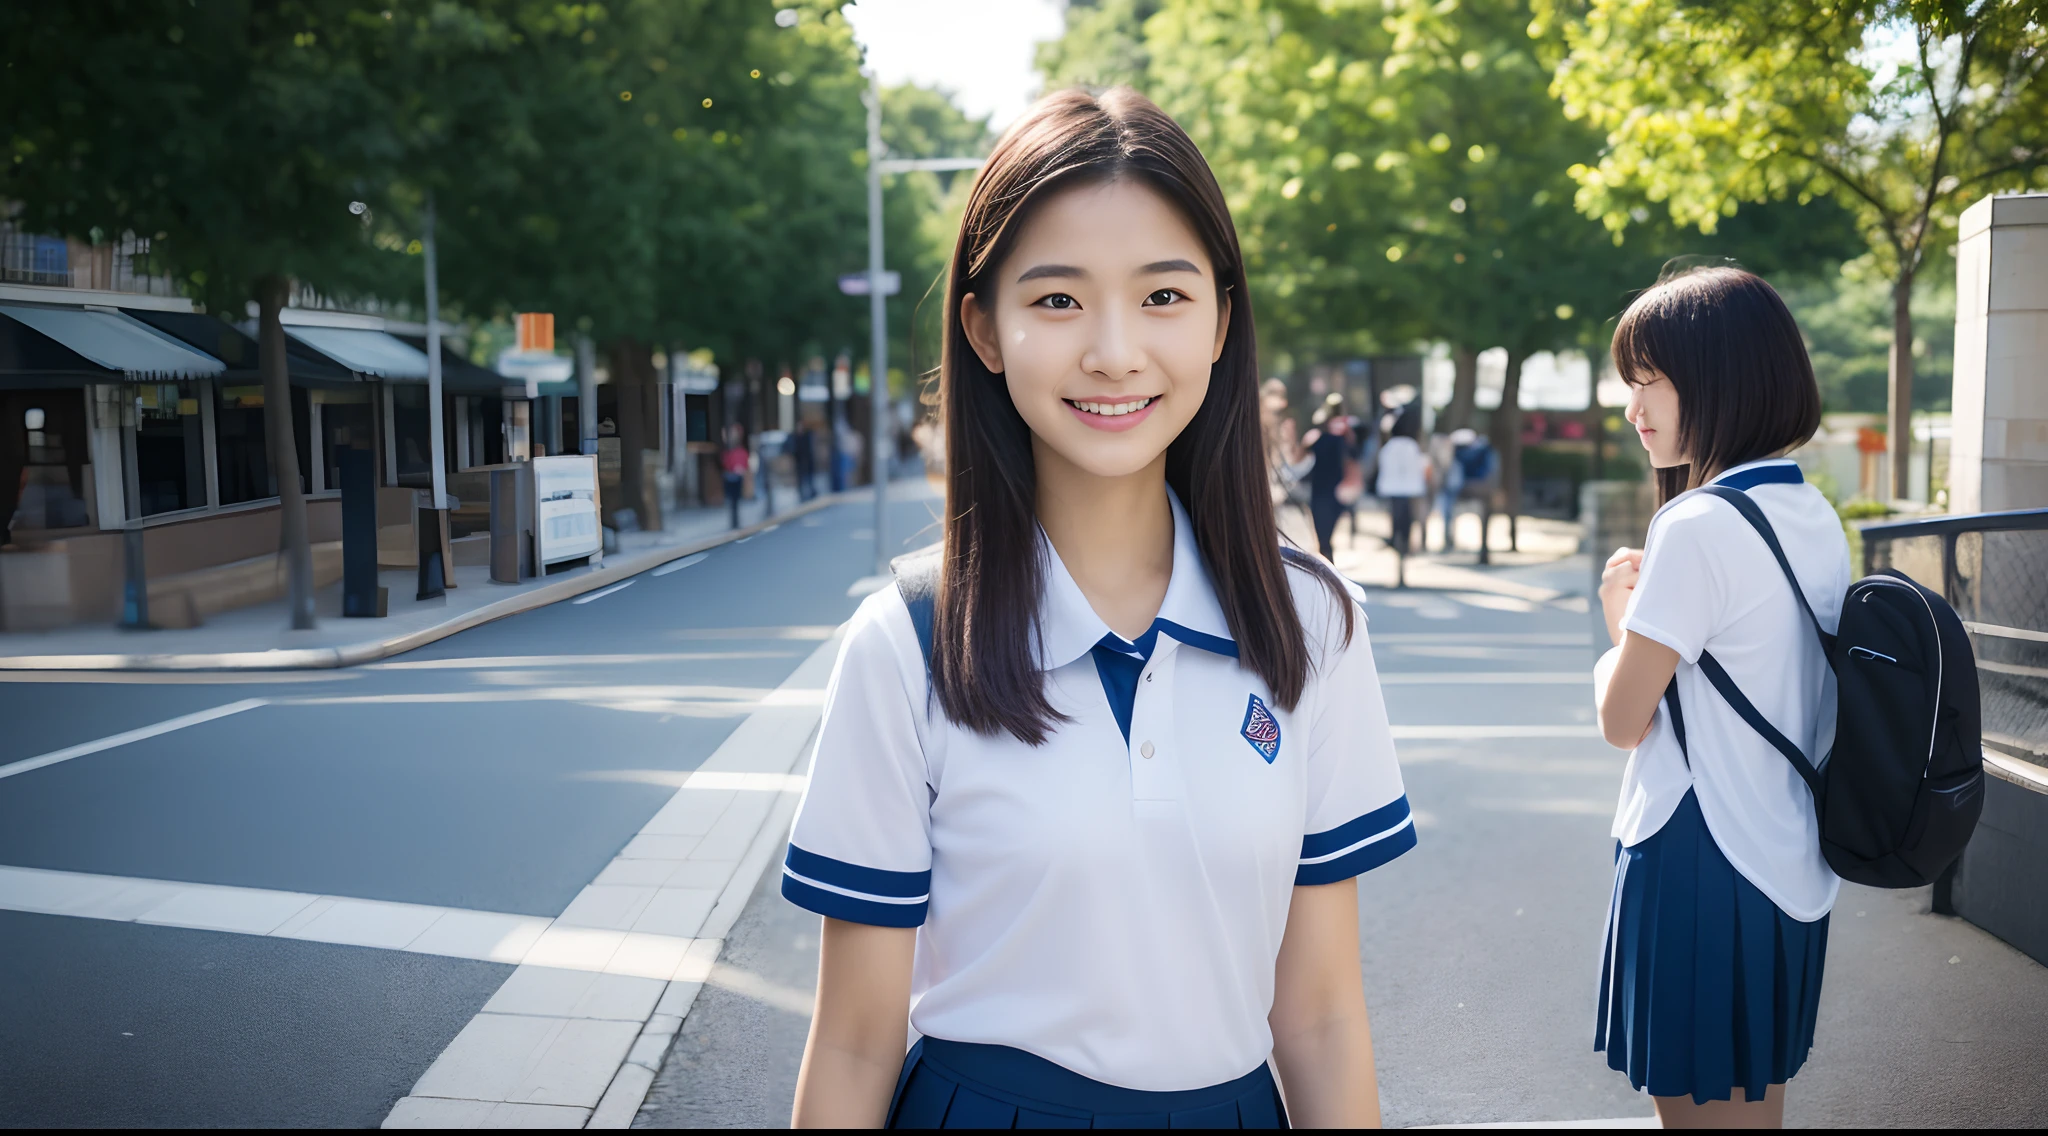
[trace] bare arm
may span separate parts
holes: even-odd
[[[1604,739],[1611,745],[1623,749],[1633,749],[1648,734],[1658,704],[1673,677],[1680,655],[1668,646],[1632,632],[1624,632],[1621,627],[1629,596],[1640,576],[1642,550],[1619,548],[1605,564],[1599,595],[1611,639],[1620,646],[1620,653],[1603,688],[1598,691],[1598,717]]]
[[[1356,880],[1347,880],[1332,884],[1295,887],[1277,965],[1274,1004],[1268,1020],[1274,1039],[1274,1062],[1286,1097],[1290,1123],[1295,1127],[1380,1127],[1381,1120],[1369,1022],[1360,969]]]
[[[907,1045],[907,1025],[915,929],[880,927],[824,918],[814,1016],[799,1074],[791,1123],[796,1128],[880,1128],[903,1063]]]

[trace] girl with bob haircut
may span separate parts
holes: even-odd
[[[1125,89],[1049,95],[1001,138],[973,186],[949,273],[939,391],[948,462],[944,539],[936,554],[899,563],[897,585],[868,597],[851,623],[826,698],[810,784],[791,834],[783,895],[824,917],[818,994],[792,1115],[797,1126],[985,1127],[1192,1126],[1377,1125],[1379,1108],[1359,956],[1356,877],[1414,846],[1414,832],[1355,592],[1320,561],[1280,548],[1264,463],[1253,325],[1237,236],[1216,180],[1187,134],[1142,95]]]
[[[1609,744],[1630,749],[1613,833],[1618,845],[1594,1044],[1635,1088],[1651,1093],[1664,1127],[1781,1127],[1785,1084],[1799,1070],[1813,1041],[1831,908],[1840,882],[1821,857],[1814,801],[1792,765],[1720,696],[1700,664],[1717,662],[1765,718],[1812,756],[1827,753],[1834,733],[1834,676],[1794,592],[1764,539],[1729,502],[1695,489],[1712,483],[1745,492],[1768,519],[1815,618],[1833,634],[1851,577],[1846,541],[1834,509],[1785,454],[1810,438],[1820,422],[1820,396],[1798,328],[1777,292],[1750,272],[1718,266],[1667,277],[1633,301],[1616,328],[1612,357],[1631,390],[1627,412],[1655,468],[1661,503],[1643,549],[1619,549],[1607,562],[1599,595],[1615,643],[1595,670],[1599,720]]]

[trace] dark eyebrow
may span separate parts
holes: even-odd
[[[1081,269],[1074,266],[1055,264],[1046,264],[1032,267],[1021,274],[1017,279],[1017,284],[1035,279],[1052,277],[1063,278],[1081,278],[1087,274]]]
[[[1200,275],[1200,270],[1192,262],[1182,259],[1174,259],[1151,263],[1145,266],[1140,270],[1140,274],[1154,274],[1170,272],[1185,272]]]

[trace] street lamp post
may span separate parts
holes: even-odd
[[[883,252],[882,179],[883,174],[919,171],[942,172],[976,170],[984,164],[980,158],[886,159],[881,134],[881,101],[878,75],[871,69],[866,97],[868,137],[867,142],[869,261],[867,285],[871,320],[871,396],[870,467],[875,490],[875,575],[886,576],[891,571],[887,534],[887,458],[884,453],[884,442],[893,438],[886,422],[889,411],[886,357],[886,294]]]
[[[418,579],[418,599],[442,595],[453,566],[447,562],[447,545],[444,539],[447,503],[443,427],[442,382],[435,229],[436,219],[434,200],[430,192],[426,200],[422,246],[424,268],[431,503],[419,518],[428,529],[421,534]]]

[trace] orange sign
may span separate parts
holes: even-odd
[[[1887,449],[1887,436],[1885,432],[1871,428],[1865,427],[1858,430],[1857,445],[1859,452],[1867,454],[1885,453]]]
[[[520,313],[516,315],[518,343],[518,350],[525,351],[551,352],[554,348],[554,321],[551,313]]]

